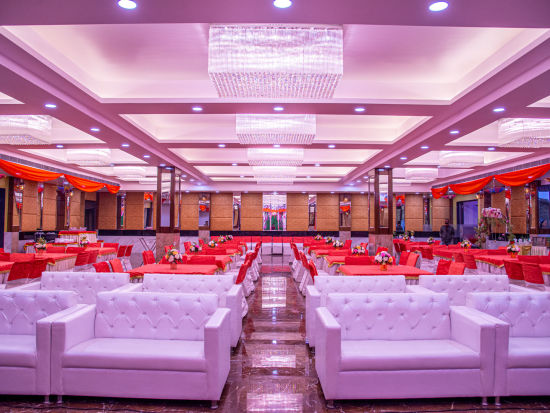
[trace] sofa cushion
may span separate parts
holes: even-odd
[[[28,367],[35,367],[37,358],[36,349],[36,337],[33,335],[0,335],[0,365],[3,366]]]
[[[198,371],[206,371],[206,365],[203,341],[138,339],[124,338],[96,338],[81,343],[68,350],[63,357],[63,367],[144,370]]]
[[[324,276],[318,276],[315,280],[315,286],[321,294],[321,304],[324,305],[326,301],[326,295],[329,293],[367,293],[374,292],[378,293],[393,292],[404,292],[406,287],[405,277],[400,274],[395,276],[348,276],[344,277]]]
[[[451,340],[400,340],[396,341],[382,340],[343,340],[341,344],[341,370],[349,371],[366,370],[420,370],[443,369],[471,369],[480,368],[480,355],[468,347]]]
[[[550,337],[510,337],[509,344],[508,367],[511,368],[550,368]]]

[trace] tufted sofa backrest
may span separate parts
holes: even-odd
[[[510,324],[510,336],[523,337],[550,337],[550,293],[537,292],[527,293],[511,292],[513,293],[500,292],[502,293],[470,293],[467,297],[467,305],[489,314],[509,324]]]
[[[325,306],[327,294],[332,293],[383,293],[404,292],[406,287],[405,277],[400,275],[394,276],[315,276],[315,286],[321,294],[321,305]]]
[[[217,309],[218,296],[211,294],[199,294],[128,292],[105,292],[98,294],[96,307],[95,330],[95,337],[124,338],[204,340],[204,325]]]
[[[45,317],[73,306],[77,304],[77,298],[75,292],[65,291],[18,291],[0,290],[0,334],[11,335],[35,335],[36,330],[35,326],[37,321]]]
[[[343,294],[329,294],[327,298],[327,307],[341,325],[341,336],[343,340],[365,340],[369,339],[390,340],[440,339],[448,339],[450,335],[450,309],[447,294],[422,294],[382,293],[360,294],[353,293]]]
[[[212,275],[156,274],[145,274],[142,287],[144,292],[167,292],[190,293],[198,294],[209,293],[218,295],[218,305],[223,308],[226,304],[226,298],[227,292],[231,289],[234,284],[234,278],[226,275]]]
[[[65,272],[43,272],[41,279],[41,290],[62,290],[73,291],[77,293],[79,303],[88,304],[95,304],[97,293],[102,292],[109,291],[129,283],[129,274],[125,273]]]
[[[498,275],[493,274],[489,275],[421,275],[419,281],[419,285],[436,292],[445,293],[449,294],[450,305],[465,305],[467,294],[471,292],[504,292],[509,291],[509,281],[507,275]]]

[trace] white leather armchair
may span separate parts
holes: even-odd
[[[494,367],[495,324],[487,320],[476,311],[465,307],[450,307],[447,294],[403,294],[399,293],[349,294],[328,294],[327,306],[317,308],[318,324],[316,335],[316,368],[325,397],[330,404],[333,399],[365,399],[451,397],[483,397],[483,402],[492,394]]]
[[[329,276],[319,276],[315,277],[315,284],[307,286],[306,291],[306,341],[310,347],[315,347],[315,335],[317,318],[315,310],[319,307],[326,306],[326,301],[328,293],[374,293],[397,292],[404,292],[408,290],[404,276],[399,275],[395,276],[347,276],[343,277]]]
[[[239,285],[235,285],[232,278],[225,275],[210,275],[158,274],[144,274],[143,283],[137,284],[132,284],[115,291],[140,292],[160,292],[202,294],[206,293],[218,295],[218,307],[230,309],[231,343],[232,347],[236,347],[239,341],[242,332],[243,300],[243,288]]]
[[[110,291],[125,285],[130,285],[130,278],[128,273],[107,273],[85,272],[43,272],[41,280],[20,286],[12,290],[33,290],[72,291],[77,294],[78,303],[89,304],[95,304],[97,293],[102,292]]]
[[[75,293],[64,291],[16,291],[11,290],[0,290],[0,394],[44,395],[47,401],[50,394],[50,364],[51,324],[55,319],[75,310],[77,302]]]
[[[218,308],[218,297],[214,294],[139,293],[107,292],[98,294],[96,303],[55,321],[52,326],[52,394],[57,394],[59,399],[64,395],[166,399],[212,400],[213,408],[217,406],[230,369],[230,343],[229,308]]]
[[[540,292],[532,292],[528,293],[469,293],[467,299],[467,305],[484,313],[488,320],[497,323],[496,336],[495,365],[495,379],[494,394],[497,398],[497,405],[501,396],[550,395],[550,293]]]
[[[414,286],[410,286],[410,290],[419,293],[448,293],[450,305],[466,305],[466,298],[468,293],[473,292],[531,292],[534,290],[523,287],[514,285],[509,283],[508,276],[496,274],[486,274],[482,275],[421,275],[419,278],[419,284]]]

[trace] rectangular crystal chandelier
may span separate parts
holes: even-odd
[[[293,183],[296,176],[297,170],[296,166],[253,166],[253,170],[255,179],[258,183]]]
[[[44,115],[0,115],[0,144],[17,145],[46,145],[51,144],[52,134],[52,121],[50,116]]]
[[[498,126],[499,146],[504,147],[537,148],[550,147],[550,119],[536,118],[505,118],[499,120]]]
[[[249,165],[254,166],[298,166],[302,165],[304,158],[304,149],[300,148],[247,148],[247,156]]]
[[[209,44],[208,71],[220,98],[282,98],[327,99],[332,98],[336,87],[343,74],[343,29],[339,26],[325,26],[321,27],[286,25],[211,25],[209,32]]]
[[[316,135],[316,115],[312,114],[293,114],[289,115],[267,114],[236,114],[236,132],[239,143],[243,145],[264,144],[290,144],[311,145]]]

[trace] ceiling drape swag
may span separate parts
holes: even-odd
[[[19,164],[3,160],[0,159],[0,168],[2,169],[12,176],[32,181],[43,182],[57,179],[63,175],[71,185],[80,190],[87,192],[95,192],[105,187],[107,188],[110,193],[118,193],[120,186],[106,184],[70,175],[48,171]]]
[[[493,176],[490,176],[483,178],[472,181],[462,183],[449,185],[450,189],[457,194],[464,195],[476,193],[486,186],[493,178]]]
[[[432,188],[431,190],[432,194],[435,199],[438,199],[445,195],[447,192],[449,187],[448,185],[440,188]]]

